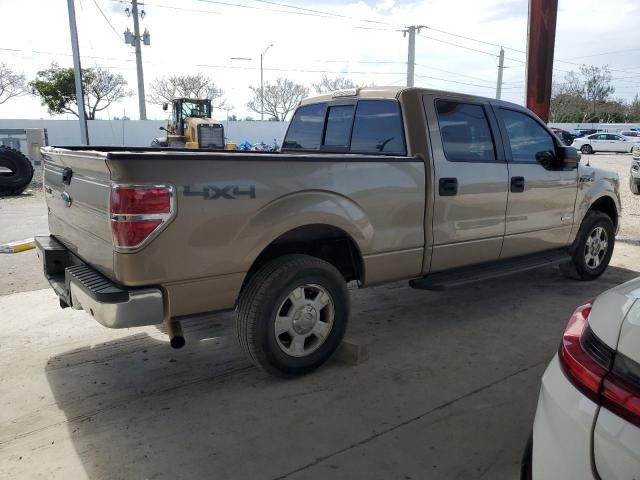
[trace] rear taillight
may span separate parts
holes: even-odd
[[[596,336],[588,325],[588,319],[592,305],[589,303],[578,308],[571,317],[565,330],[559,352],[560,363],[566,376],[576,388],[593,401],[635,425],[640,426],[640,364],[637,363],[612,349]]]
[[[119,185],[115,184],[111,187],[109,207],[112,237],[115,248],[119,251],[128,251],[140,248],[162,229],[174,214],[174,192],[173,187],[166,185]]]

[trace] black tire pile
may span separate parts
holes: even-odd
[[[0,146],[0,167],[5,167],[0,169],[0,196],[5,196],[18,195],[23,192],[30,183],[33,177],[34,171],[33,167],[29,159],[22,153],[10,147]]]

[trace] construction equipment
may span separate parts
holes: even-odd
[[[195,149],[224,149],[224,129],[222,123],[211,119],[211,100],[205,99],[176,98],[171,102],[172,112],[167,127],[160,127],[160,130],[168,132],[166,137],[153,139],[151,147],[165,147]],[[168,103],[163,104],[163,110],[168,110]]]

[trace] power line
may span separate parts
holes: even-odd
[[[100,13],[101,15],[107,23],[118,39],[119,41],[121,40],[121,36],[114,27],[97,2],[97,0],[93,0],[93,2],[96,7]]]
[[[473,79],[486,82],[493,83],[493,80],[489,80],[482,78],[473,76],[466,74],[451,71],[435,67],[434,67],[419,63],[414,64],[419,67],[434,70],[459,76]]]
[[[324,16],[328,16],[340,18],[352,19],[352,17],[346,15],[312,9],[279,3],[274,1],[266,0],[253,0],[253,1],[292,9],[319,14]],[[384,25],[393,26],[397,28],[401,27],[400,25],[394,24],[388,22],[366,19],[358,19],[358,21],[369,23],[381,24]]]
[[[469,47],[437,38],[424,35],[425,34],[418,34],[418,36],[424,38],[432,40],[460,48],[468,50],[498,58],[498,55],[490,52]]]
[[[620,53],[626,53],[630,51],[633,51],[640,50],[640,48],[629,48],[629,49],[613,51],[603,52],[587,55],[573,57],[569,57],[562,59],[565,60],[573,60],[582,58],[586,58],[598,56],[608,55]]]
[[[239,8],[266,11],[270,12],[295,15],[313,17],[327,19],[333,19],[337,16],[328,14],[320,14],[308,12],[302,12],[253,6],[249,5],[241,4],[218,0],[195,0],[204,3],[209,3],[222,6]],[[219,15],[224,13],[208,10],[197,9],[154,3],[146,3],[147,6],[152,6],[158,8],[163,8],[181,11],[204,13]],[[367,30],[396,32],[396,29],[384,28],[378,28],[353,25],[352,28]],[[344,19],[359,22],[366,22],[369,20],[359,20],[344,16]],[[122,3],[127,3],[127,0],[113,0]]]
[[[495,89],[495,86],[482,85],[478,84],[469,83],[461,82],[449,79],[415,74],[416,77],[421,78],[442,81],[462,85],[469,86],[473,86],[483,88],[487,88],[493,90]],[[518,89],[521,87],[503,87],[503,89]]]

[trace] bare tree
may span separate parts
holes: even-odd
[[[612,82],[612,77],[608,66],[600,67],[584,65],[580,67],[580,72],[584,79],[584,96],[588,100],[592,107],[592,113],[596,115],[596,106],[600,103],[604,103],[608,101],[610,96],[615,92]]]
[[[96,113],[104,110],[112,104],[117,102],[124,98],[132,95],[132,91],[127,89],[127,83],[122,75],[113,73],[100,67],[89,69],[89,74],[86,80],[85,94],[87,98],[89,119],[95,119]]]
[[[324,73],[321,80],[319,83],[314,83],[313,86],[317,94],[329,93],[335,91],[355,88],[359,87],[350,79],[345,77],[339,76],[332,78],[329,77]]]
[[[599,67],[582,65],[578,74],[572,71],[565,75],[564,82],[554,85],[551,102],[551,116],[553,121],[568,122],[579,122],[598,121],[601,115],[611,118],[617,118],[620,114],[620,105],[610,99],[615,90],[613,86],[610,72],[608,67]]]
[[[25,74],[16,73],[5,63],[0,63],[0,104],[3,104],[13,98],[29,93],[29,89],[27,84]]]
[[[290,80],[283,78],[278,78],[275,83],[266,83],[264,87],[264,112],[262,109],[262,91],[260,87],[249,87],[252,91],[254,96],[247,104],[248,108],[259,114],[264,113],[268,115],[275,121],[284,121],[288,115],[293,111],[303,98],[307,97],[309,92],[307,88],[300,84],[296,84]]]
[[[78,117],[77,100],[74,79],[74,70],[70,68],[63,68],[54,63],[47,70],[39,71],[35,80],[31,83],[32,93],[41,98],[43,105],[47,106],[50,114],[57,114],[70,113]],[[89,120],[94,120],[97,112],[103,111],[111,105],[134,93],[127,89],[127,83],[122,75],[112,73],[105,69],[97,67],[82,70],[83,87],[85,94],[86,107],[85,111]]]
[[[211,99],[213,108],[219,108],[223,109],[225,105],[224,92],[221,88],[217,87],[212,79],[201,74],[194,75],[174,75],[162,77],[155,80],[151,85],[152,92],[149,96],[149,100],[153,103],[160,104],[169,103],[176,98],[192,98]]]

